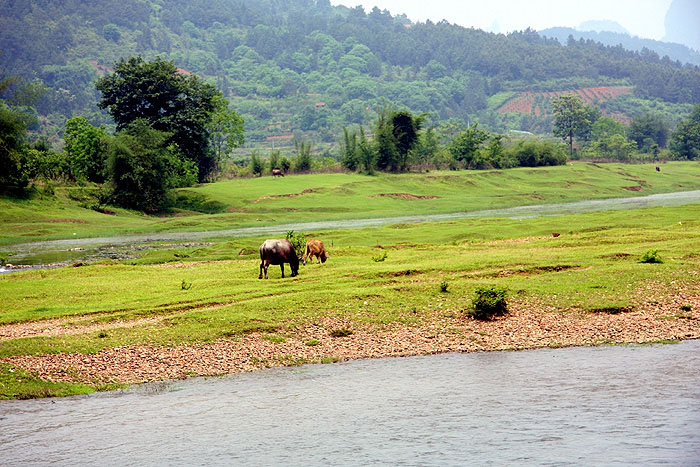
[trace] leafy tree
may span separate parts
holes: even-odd
[[[439,145],[437,135],[434,127],[431,126],[425,129],[425,131],[421,133],[415,148],[414,147],[414,152],[416,163],[423,164],[432,159],[438,151]]]
[[[257,151],[252,151],[250,159],[250,166],[251,172],[254,176],[259,177],[262,175],[264,168],[264,163],[261,158]]]
[[[97,128],[93,126],[83,117],[78,116],[70,119],[66,122],[64,136],[64,150],[67,155],[72,173],[77,178],[83,178],[98,183],[104,182],[106,177],[106,157],[105,144],[106,134],[103,128]]]
[[[419,133],[425,116],[414,117],[409,111],[399,111],[393,113],[391,120],[392,128],[395,144],[399,159],[398,162],[398,169],[402,171],[406,170],[408,166],[409,153],[415,146],[418,141]]]
[[[591,139],[595,141],[603,138],[607,136],[611,136],[616,134],[625,135],[625,126],[610,117],[604,116],[600,118],[593,124],[591,132]]]
[[[684,159],[696,159],[700,158],[700,105],[696,105],[687,119],[681,121],[672,135],[670,145],[670,150],[676,157]]]
[[[377,155],[376,165],[378,169],[396,171],[399,166],[399,155],[396,147],[391,120],[393,114],[393,110],[386,106],[381,109],[375,122],[374,137],[375,150]]]
[[[270,154],[269,161],[269,167],[270,171],[281,168],[281,159],[280,161],[281,154],[279,150],[272,150]]]
[[[633,141],[629,140],[620,134],[613,134],[604,137],[592,144],[592,148],[596,153],[597,155],[611,158],[616,160],[623,161],[629,160],[632,154],[637,148],[637,144]]]
[[[220,164],[224,157],[230,153],[234,148],[241,146],[244,142],[244,122],[242,117],[235,111],[229,108],[229,102],[221,95],[214,96],[215,110],[211,117],[209,124],[209,129],[213,146],[216,153],[214,171],[218,171]]]
[[[628,136],[630,140],[635,141],[638,148],[646,152],[651,151],[653,143],[662,148],[666,147],[670,131],[667,124],[660,116],[647,113],[633,119],[630,124]]]
[[[489,136],[487,132],[478,128],[478,124],[475,125],[462,132],[458,133],[449,145],[449,150],[455,160],[463,162],[468,170],[471,168],[481,146],[484,142],[488,140]]]
[[[22,114],[13,110],[0,101],[0,190],[14,191],[21,190],[27,186],[29,182],[29,177],[24,167],[24,161],[23,150],[26,139],[26,122]]]
[[[357,131],[350,131],[347,127],[343,127],[343,139],[339,142],[341,157],[341,162],[342,166],[352,171],[356,170],[359,163],[357,136]]]
[[[179,73],[173,62],[157,58],[150,62],[145,62],[139,55],[117,63],[113,74],[107,75],[97,81],[97,88],[102,94],[102,98],[98,105],[110,113],[117,125],[117,130],[122,130],[137,119],[144,119],[156,130],[170,134],[168,143],[175,143],[185,157],[195,162],[198,169],[198,178],[200,182],[207,179],[216,166],[215,156],[210,149],[210,123],[212,115],[217,109],[217,102],[216,98],[219,94],[215,88],[193,75],[187,75]]]
[[[295,151],[297,155],[294,165],[294,170],[297,172],[306,172],[310,170],[312,161],[310,152],[311,150],[311,143],[300,140],[294,139]]]
[[[111,139],[108,146],[108,172],[110,183],[110,201],[123,207],[136,209],[151,213],[159,211],[166,207],[168,190],[175,187],[188,185],[196,182],[196,167],[193,161],[180,159],[177,149],[170,141],[171,134],[152,129],[147,121],[140,119],[134,121]]]
[[[566,94],[553,99],[552,104],[554,116],[554,134],[568,141],[570,152],[570,156],[573,156],[573,142],[574,136],[586,133],[586,130],[591,128],[591,113],[578,95],[572,94]]]

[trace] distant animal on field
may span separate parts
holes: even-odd
[[[554,232],[552,233],[553,237],[559,237],[560,235],[560,233],[556,232]]]
[[[657,172],[660,172],[661,170],[659,166],[656,166],[655,168]]]
[[[299,258],[291,242],[285,239],[282,240],[268,239],[260,247],[260,260],[261,258],[259,279],[263,279],[263,270],[265,279],[268,279],[268,268],[270,264],[276,265],[280,265],[282,278],[285,278],[284,269],[284,263],[289,263],[291,270],[291,277],[297,276],[299,268]]]
[[[303,264],[306,265],[306,260],[310,258],[313,262],[313,256],[316,256],[317,263],[325,263],[328,257],[323,242],[319,240],[311,239],[306,244],[305,253],[303,257]]]
[[[284,177],[284,172],[280,169],[273,169],[271,173],[273,177]]]

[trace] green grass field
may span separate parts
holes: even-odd
[[[576,161],[573,165],[541,168],[522,168],[503,171],[446,171],[417,174],[380,174],[372,177],[356,174],[319,174],[288,176],[283,178],[236,179],[179,190],[177,208],[163,216],[151,216],[109,207],[116,214],[104,214],[81,206],[90,204],[88,188],[56,188],[56,195],[18,201],[0,197],[0,246],[36,240],[109,236],[130,233],[205,231],[322,220],[336,220],[473,211],[518,206],[644,195],[659,193],[700,189],[700,163],[676,162],[663,164],[661,173],[654,170],[654,165],[593,164]]]
[[[683,284],[693,293],[699,290],[695,276],[700,260],[700,211],[696,205],[522,219],[468,219],[448,222],[391,225],[387,227],[313,232],[325,242],[331,258],[324,264],[301,265],[299,277],[281,279],[279,267],[270,266],[270,280],[258,280],[257,249],[264,237],[230,239],[199,247],[149,250],[137,259],[101,262],[80,267],[24,271],[0,276],[0,326],[60,318],[64,324],[94,325],[89,332],[48,337],[26,337],[0,341],[0,357],[62,353],[95,353],[102,349],[138,344],[175,345],[235,337],[258,331],[281,337],[292,327],[325,316],[378,325],[395,323],[420,324],[425,317],[442,310],[467,311],[474,289],[488,284],[507,287],[512,298],[548,303],[554,313],[633,306],[641,285],[656,282],[660,287]],[[41,234],[50,237],[68,236],[65,226],[46,219],[84,219],[69,225],[92,235],[107,232],[219,228],[261,222],[400,215],[409,213],[427,213],[514,206],[520,202],[537,204],[638,194],[620,187],[643,186],[642,194],[700,188],[698,164],[666,164],[659,174],[649,166],[595,166],[588,164],[542,169],[521,169],[503,172],[384,175],[373,178],[340,174],[229,181],[191,189],[224,206],[223,213],[149,219],[129,212],[104,217],[61,200],[4,201],[2,215],[15,234],[4,233],[4,241],[26,238],[21,227],[51,230]],[[53,388],[0,362],[0,398],[85,392],[85,385]],[[404,193],[441,198],[413,200],[375,197],[379,193]],[[638,259],[649,250],[658,250],[662,264],[641,264]],[[297,198],[263,198],[274,194],[293,193],[309,188],[314,192]],[[39,215],[35,210],[43,203],[55,203]],[[144,320],[124,327],[113,323]],[[250,208],[242,220],[236,210]]]

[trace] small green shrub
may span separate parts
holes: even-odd
[[[286,239],[290,241],[294,247],[295,250],[298,256],[300,256],[304,253],[306,245],[306,234],[303,232],[297,232],[296,234],[294,230],[291,230],[286,233]]]
[[[345,328],[341,329],[332,330],[329,334],[332,337],[344,337],[349,336],[353,334],[353,331],[349,329]]]
[[[507,289],[502,287],[494,286],[489,286],[485,287],[478,287],[475,291],[474,297],[472,301],[472,309],[470,313],[475,319],[484,320],[489,320],[496,316],[501,316],[507,314],[507,303],[506,301]]]
[[[382,253],[376,256],[373,256],[372,259],[375,262],[381,262],[385,261],[388,256],[388,252],[384,251]]]
[[[658,264],[659,263],[663,263],[663,262],[659,254],[658,255],[658,250],[649,250],[643,255],[642,255],[638,262],[641,263],[654,263]]]
[[[189,283],[187,282],[183,279],[181,283],[181,290],[188,290],[192,287],[192,283]]]
[[[440,292],[445,293],[449,292],[448,291],[448,283],[445,281],[443,281],[440,286]]]
[[[683,311],[688,312],[692,310],[692,307],[689,305],[681,305],[680,308]]]
[[[310,339],[305,342],[305,345],[310,346],[316,346],[321,344],[320,340],[313,338],[315,339]]]

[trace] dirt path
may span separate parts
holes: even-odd
[[[334,318],[322,318],[313,324],[289,330],[284,342],[272,342],[259,333],[209,343],[171,347],[149,346],[131,346],[108,349],[92,355],[68,354],[11,357],[1,360],[25,369],[47,380],[95,383],[132,383],[252,371],[261,368],[312,362],[456,352],[533,349],[531,348],[652,342],[700,338],[700,295],[676,294],[665,297],[647,298],[636,306],[634,311],[615,314],[583,312],[554,313],[546,303],[537,304],[513,302],[509,316],[490,322],[482,322],[470,319],[457,311],[434,313],[425,324],[418,326],[393,325],[388,327],[373,327]],[[57,335],[105,329],[105,324],[66,327],[58,320],[51,322],[0,327],[2,335]],[[160,318],[149,318],[144,320],[112,323],[113,327],[134,326]],[[345,337],[329,337],[329,331],[342,328],[352,329],[353,333]],[[690,311],[681,311],[681,305],[691,306]]]

